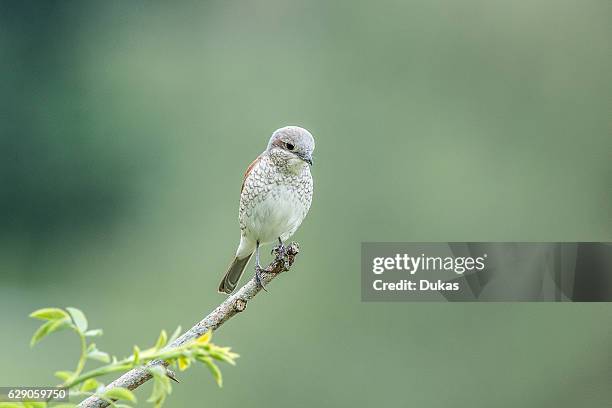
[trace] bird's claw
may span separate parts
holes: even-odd
[[[264,285],[261,276],[261,272],[265,272],[266,270],[262,268],[258,265],[256,265],[255,268],[255,278],[256,282],[264,291],[268,292],[268,291]]]
[[[272,255],[274,255],[278,258],[285,258],[287,253],[287,249],[284,244],[280,244],[272,249]]]

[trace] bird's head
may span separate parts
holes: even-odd
[[[275,131],[271,137],[267,147],[267,152],[279,159],[284,161],[291,167],[305,163],[312,166],[313,162],[313,153],[315,146],[314,138],[308,130],[297,126],[286,126]]]

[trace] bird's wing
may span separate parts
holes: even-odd
[[[243,190],[244,189],[245,183],[248,177],[253,170],[257,163],[260,161],[261,157],[262,156],[258,156],[248,167],[245,172],[244,177],[243,175],[243,180],[241,188],[241,194]]]

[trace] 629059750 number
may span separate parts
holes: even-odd
[[[69,397],[68,390],[65,388],[51,387],[0,387],[0,402],[33,402],[50,401],[67,402]]]

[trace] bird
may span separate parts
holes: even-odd
[[[229,295],[235,288],[254,252],[256,257],[255,272],[256,282],[264,289],[261,279],[260,246],[278,241],[280,253],[284,250],[284,242],[294,234],[306,216],[311,206],[313,194],[313,179],[311,173],[315,143],[313,136],[308,130],[298,126],[285,126],[273,132],[265,149],[248,167],[244,175],[241,189],[239,210],[240,240],[235,256],[221,282],[218,291]]]

